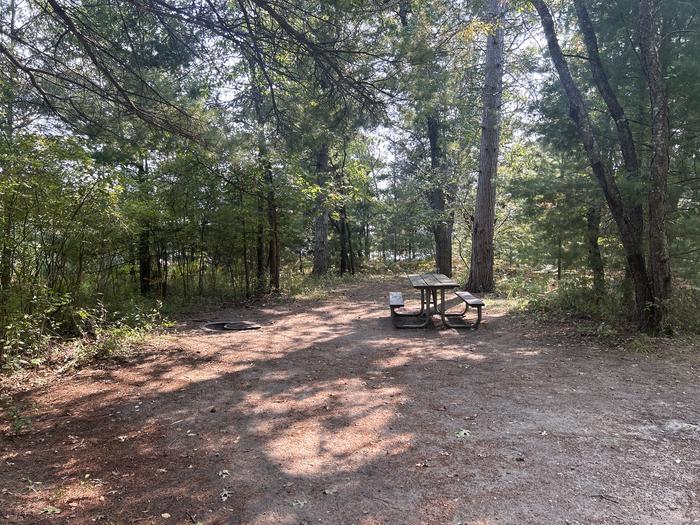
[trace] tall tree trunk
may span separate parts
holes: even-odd
[[[411,12],[411,0],[400,0],[398,7],[398,14],[401,25],[405,28],[408,24],[408,16]]]
[[[168,284],[169,267],[168,256],[168,250],[166,245],[162,250],[163,266],[163,277],[161,285],[161,295],[164,300],[167,298]]]
[[[557,253],[556,257],[557,277],[557,281],[560,281],[562,277],[562,255],[563,251],[562,246],[562,239],[560,234],[557,241]]]
[[[263,199],[261,195],[258,195],[256,199],[257,205],[257,218],[256,241],[256,292],[259,294],[265,293],[267,289],[265,255],[265,247],[264,224],[266,219],[264,211]]]
[[[151,290],[151,265],[150,242],[150,234],[148,224],[144,223],[141,227],[139,235],[138,251],[139,269],[140,291],[141,295],[148,295]]]
[[[141,219],[138,243],[139,275],[140,283],[140,291],[141,295],[148,295],[151,291],[151,277],[152,265],[150,245],[150,223],[145,219]],[[137,179],[139,192],[145,199],[148,195],[148,181],[149,167],[147,158],[145,155],[137,165]]]
[[[316,201],[316,216],[314,224],[314,242],[313,265],[312,274],[318,276],[324,275],[328,272],[329,256],[328,236],[329,222],[329,215],[323,192],[326,185],[326,180],[329,169],[329,146],[327,142],[322,142],[317,153],[315,166],[316,172],[317,183],[321,191],[320,191]]]
[[[605,290],[605,281],[604,264],[601,253],[599,243],[601,215],[601,208],[597,205],[592,205],[587,209],[586,220],[587,225],[586,234],[588,249],[588,255],[589,265],[593,275],[593,289],[597,297],[601,297]]]
[[[5,291],[9,289],[11,283],[13,268],[14,250],[12,246],[13,218],[14,196],[4,203],[5,211],[3,230],[2,250],[0,254],[0,290]]]
[[[347,218],[345,205],[343,205],[339,211],[339,219],[336,224],[339,237],[340,251],[339,249],[340,256],[339,260],[340,268],[340,275],[343,275],[348,269],[348,254],[347,231]]]
[[[467,288],[474,292],[491,292],[494,288],[494,277],[493,273],[494,253],[495,202],[496,196],[495,182],[497,173],[499,149],[499,130],[502,96],[503,74],[504,36],[502,18],[505,7],[505,0],[489,0],[488,8],[490,21],[493,25],[487,38],[485,79],[482,95],[482,123],[476,203],[472,232],[472,244],[470,272]]]
[[[452,212],[448,211],[444,185],[446,184],[444,177],[445,164],[444,159],[444,152],[441,145],[440,126],[438,116],[432,115],[427,118],[427,126],[430,148],[431,168],[433,173],[432,188],[427,191],[427,199],[433,214],[432,230],[435,242],[435,259],[437,271],[449,277],[452,275],[452,234],[454,221]]]
[[[350,273],[354,275],[356,270],[356,258],[354,250],[353,252],[352,240],[352,236],[350,226],[346,219],[347,240],[349,259],[349,269]]]
[[[205,243],[206,221],[204,218],[201,223],[200,230],[200,244],[199,249],[198,272],[198,296],[202,297],[204,293],[205,271]]]
[[[364,233],[364,250],[365,256],[367,261],[371,261],[370,235],[370,225],[366,223]]]
[[[244,272],[245,294],[246,299],[250,299],[251,295],[250,270],[248,258],[248,238],[246,229],[247,227],[244,215],[241,221],[242,237],[243,248],[242,253],[243,266]],[[239,203],[242,208],[244,205],[243,193],[241,189],[239,192]]]
[[[667,185],[669,166],[670,143],[669,106],[663,78],[663,72],[659,54],[659,38],[656,18],[657,8],[655,0],[640,0],[639,13],[640,52],[649,89],[652,118],[652,153],[650,169],[648,204],[649,210],[649,261],[657,327],[662,327],[666,300],[670,297],[672,280],[669,252],[666,230],[666,215],[668,195]]]
[[[275,291],[279,291],[280,269],[279,242],[277,209],[273,181],[273,171],[268,155],[268,148],[265,133],[266,116],[263,111],[263,94],[260,88],[258,76],[258,67],[254,58],[249,58],[249,66],[251,81],[251,96],[258,126],[258,160],[264,172],[264,180],[261,189],[261,194],[258,198],[258,226],[256,242],[257,280],[257,293],[265,293],[268,289],[268,283],[265,276],[265,266],[269,271],[269,286]],[[267,218],[269,231],[268,248],[268,257],[265,262],[265,244],[262,205],[262,191],[266,192]]]
[[[270,231],[269,245],[268,249],[269,265],[270,286],[274,292],[279,292],[280,286],[280,261],[279,238],[278,213],[275,193],[272,166],[267,162],[265,170],[266,183],[268,188],[267,195],[268,220]]]
[[[2,249],[0,253],[0,336],[5,325],[5,317],[7,306],[7,293],[10,287],[14,262],[14,243],[12,238],[14,218],[15,191],[11,189],[6,193],[0,196],[4,213],[2,233]],[[4,94],[7,99],[5,106],[3,129],[5,136],[4,138],[8,146],[12,147],[15,133],[15,97],[12,89],[17,71],[9,68],[9,80],[3,87]],[[10,18],[10,31],[15,31],[16,9],[15,0],[10,0],[7,7]]]
[[[624,199],[609,167],[605,162],[596,139],[588,111],[585,106],[581,93],[575,84],[557,38],[551,13],[543,0],[530,0],[539,14],[552,60],[568,99],[570,115],[575,124],[589,161],[592,171],[602,190],[618,229],[634,288],[636,306],[640,329],[644,331],[652,331],[656,330],[655,319],[648,306],[653,301],[653,297],[642,247],[638,240],[633,211]]]

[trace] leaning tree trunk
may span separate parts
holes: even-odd
[[[652,154],[651,158],[648,201],[649,205],[649,262],[655,307],[656,327],[662,327],[666,300],[671,296],[671,272],[669,252],[666,230],[666,214],[668,195],[667,183],[669,167],[670,141],[668,100],[665,88],[661,63],[659,56],[659,38],[656,20],[657,7],[655,0],[641,0],[639,7],[639,26],[641,55],[650,95],[652,118]]]
[[[499,149],[499,130],[503,77],[504,33],[501,21],[504,8],[504,0],[489,0],[489,16],[494,26],[487,37],[485,78],[482,96],[483,109],[482,116],[482,127],[476,202],[472,233],[472,246],[470,272],[467,289],[476,292],[491,292],[494,288],[494,278],[493,274],[494,254],[495,198],[495,181],[497,172]]]
[[[643,248],[640,243],[635,224],[634,212],[624,200],[619,188],[610,168],[605,162],[596,139],[591,120],[580,91],[574,81],[557,38],[551,13],[543,0],[530,0],[540,16],[552,61],[557,71],[568,100],[570,115],[575,124],[589,161],[592,171],[602,190],[611,213],[617,226],[634,288],[636,306],[640,330],[645,331],[655,331],[657,327],[649,306],[654,301],[647,272]]]
[[[328,232],[329,228],[329,215],[323,192],[326,182],[327,173],[329,170],[329,146],[327,142],[321,144],[317,153],[315,170],[316,169],[317,184],[321,190],[316,201],[316,216],[314,224],[314,249],[312,274],[318,276],[327,274],[329,262]]]
[[[589,68],[598,92],[605,103],[609,114],[616,126],[618,140],[625,170],[625,177],[633,184],[638,184],[640,179],[640,166],[634,138],[625,112],[612,87],[600,57],[597,37],[584,0],[574,0],[579,27],[587,50]],[[643,223],[643,210],[641,201],[633,200],[629,206],[629,216],[631,228],[635,236],[635,242],[642,245]]]
[[[435,243],[435,258],[437,271],[447,276],[452,276],[452,235],[454,219],[452,214],[448,209],[444,186],[445,182],[443,177],[445,166],[443,150],[440,144],[440,125],[437,116],[431,115],[427,120],[427,125],[430,148],[431,165],[433,176],[438,179],[431,181],[432,187],[427,193],[427,198],[434,217],[432,227]]]

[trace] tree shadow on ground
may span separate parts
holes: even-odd
[[[350,300],[336,299],[311,304],[274,306],[254,311],[266,327],[261,331],[211,335],[188,325],[157,351],[146,353],[125,367],[87,370],[67,380],[59,387],[28,392],[19,402],[39,402],[40,412],[27,433],[7,439],[3,445],[2,514],[9,523],[159,523],[166,519],[179,523],[449,523],[534,522],[537,516],[564,515],[587,521],[603,518],[613,504],[619,514],[647,511],[635,496],[628,507],[618,501],[644,486],[664,502],[687,510],[683,491],[668,490],[665,467],[650,476],[632,468],[644,452],[644,439],[657,439],[654,429],[638,430],[641,409],[621,410],[619,405],[650,396],[649,388],[660,379],[650,367],[636,366],[636,381],[621,392],[602,391],[628,373],[629,363],[587,348],[561,349],[556,342],[541,343],[526,321],[508,314],[491,318],[479,332],[393,329],[375,287]],[[619,458],[619,432],[637,432],[626,444],[625,476],[610,473],[606,462]],[[689,434],[664,446],[670,455],[698,441]],[[676,469],[673,484],[698,483],[691,470]],[[650,407],[644,415],[653,426],[663,407]],[[618,504],[594,496],[615,488]],[[508,509],[492,502],[517,501]]]

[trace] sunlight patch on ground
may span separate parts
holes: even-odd
[[[413,435],[408,433],[391,433],[389,426],[394,419],[394,411],[387,408],[378,408],[363,417],[353,419],[351,423],[336,429],[332,423],[321,418],[307,419],[280,432],[265,445],[266,453],[278,464],[280,469],[289,475],[302,476],[311,476],[326,475],[342,472],[351,472],[379,458],[404,452],[410,448]]]
[[[513,355],[523,357],[533,357],[538,356],[541,352],[541,350],[514,350],[512,353]]]

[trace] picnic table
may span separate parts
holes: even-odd
[[[457,314],[447,312],[445,296],[446,291],[458,288],[459,284],[443,274],[438,273],[408,274],[408,279],[412,287],[421,291],[421,307],[418,313],[397,312],[396,309],[404,307],[403,295],[399,292],[390,292],[390,306],[393,319],[404,317],[414,318],[415,322],[393,323],[399,328],[421,328],[427,326],[433,313],[440,315],[445,326],[452,328],[469,328],[476,329],[481,321],[481,309],[484,305],[483,301],[466,292],[456,291],[457,297],[465,303],[464,311]],[[456,323],[452,322],[451,318],[462,318],[470,307],[476,307],[479,314],[475,323],[460,322]],[[440,302],[438,305],[438,291],[440,295]]]

